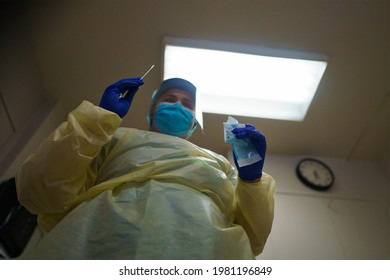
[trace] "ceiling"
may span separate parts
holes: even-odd
[[[145,83],[137,93],[130,111],[123,121],[123,126],[148,129],[146,118],[152,91],[161,83],[162,69],[163,37],[174,37],[216,41],[324,54],[329,57],[328,66],[304,121],[300,122],[249,118],[234,115],[240,122],[253,124],[267,137],[268,153],[286,155],[306,155],[389,162],[389,94],[390,90],[389,81],[389,1],[310,0],[305,1],[205,0],[180,0],[107,1],[29,1],[21,5],[21,9],[15,9],[15,20],[21,20],[28,30],[47,96],[58,100],[68,112],[85,99],[98,104],[105,87],[122,78],[140,76],[153,64],[157,65],[145,79]],[[192,142],[206,148],[225,155],[229,146],[223,142],[222,122],[226,121],[228,116],[206,113],[204,117],[204,134],[197,130],[192,138]],[[235,81],[227,80],[226,83],[245,83],[245,80]]]

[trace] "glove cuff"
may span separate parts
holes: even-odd
[[[262,176],[262,173],[258,174],[256,174],[256,176],[251,175],[247,174],[243,175],[244,174],[239,174],[239,178],[244,181],[246,182],[253,183],[260,181]]]

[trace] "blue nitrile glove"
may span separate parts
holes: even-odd
[[[239,167],[237,163],[236,154],[235,156],[233,152],[235,164],[238,170],[239,176],[242,179],[246,181],[256,181],[260,179],[262,175],[262,171],[265,159],[266,149],[266,140],[265,136],[258,131],[255,127],[247,123],[245,128],[236,128],[232,130],[232,131],[238,139],[249,138],[261,157],[263,159],[259,161],[247,166]]]
[[[105,91],[101,99],[99,106],[105,109],[118,114],[122,119],[126,115],[128,111],[133,100],[135,94],[140,86],[144,84],[143,80],[140,78],[127,78],[129,79],[124,79],[117,82],[109,86]],[[124,98],[120,98],[122,94],[126,93],[127,92],[126,96]]]

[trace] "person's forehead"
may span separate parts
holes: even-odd
[[[185,100],[191,100],[194,104],[194,101],[191,95],[187,92],[183,90],[179,89],[170,89],[162,95],[158,100],[163,99],[167,97],[174,97]]]

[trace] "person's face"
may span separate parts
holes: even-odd
[[[190,94],[183,90],[177,89],[171,89],[164,93],[157,101],[153,111],[150,117],[152,121],[152,125],[153,123],[153,118],[156,112],[158,105],[163,102],[172,103],[180,102],[183,106],[184,107],[192,111],[195,111],[195,105],[193,99],[192,99]],[[151,128],[152,131],[157,131],[158,133],[158,130],[153,124]],[[191,130],[193,127],[195,122],[195,118],[191,125]]]
[[[169,90],[160,97],[157,101],[154,111],[155,111],[160,102],[165,102],[172,103],[181,102],[182,105],[186,108],[192,110],[190,111],[194,111],[195,107],[194,101],[192,99],[190,95],[186,91],[178,89],[172,89],[170,90]]]

